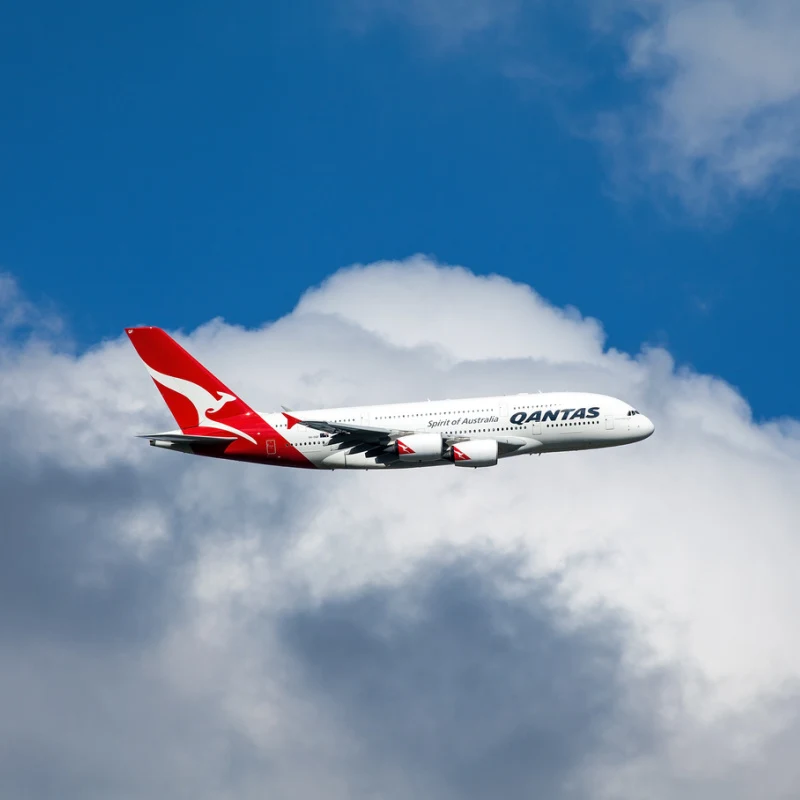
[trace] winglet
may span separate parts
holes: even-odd
[[[284,411],[283,414],[286,418],[288,422],[288,429],[292,428],[297,424],[301,424],[301,420]]]

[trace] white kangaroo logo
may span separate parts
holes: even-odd
[[[256,440],[249,435],[240,430],[221,422],[209,419],[207,415],[211,413],[216,413],[229,402],[236,400],[235,396],[225,392],[217,392],[218,398],[202,387],[190,381],[163,374],[147,366],[149,372],[155,381],[169,389],[185,397],[194,405],[198,418],[198,427],[206,427],[231,432],[257,445]]]

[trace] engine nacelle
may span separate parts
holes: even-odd
[[[438,460],[442,458],[444,446],[441,434],[425,433],[423,434],[414,434],[401,437],[396,440],[395,447],[400,460],[404,462],[421,462]]]
[[[452,450],[452,458],[455,466],[476,468],[493,466],[497,464],[498,458],[498,441],[491,439],[471,440],[453,445]]]

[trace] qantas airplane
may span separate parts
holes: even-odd
[[[391,469],[443,465],[478,468],[497,465],[498,459],[512,456],[609,447],[642,441],[653,433],[654,425],[647,417],[621,400],[598,394],[558,392],[300,411],[284,408],[282,413],[257,413],[158,327],[127,328],[127,334],[181,429],[142,436],[150,445],[191,454],[278,466],[323,469]]]

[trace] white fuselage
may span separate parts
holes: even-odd
[[[491,439],[498,443],[498,457],[609,447],[637,442],[650,436],[654,429],[653,423],[626,403],[613,397],[589,393],[555,392],[360,407],[291,411],[293,415],[307,422],[320,421],[344,423],[362,427],[399,430],[409,434],[439,434],[449,443]],[[289,425],[285,414],[261,414],[265,421],[298,450],[316,467],[324,469],[374,469],[452,464],[454,460],[443,457],[414,463],[387,459],[379,447],[365,444],[354,448],[345,435],[324,433],[300,423]]]

